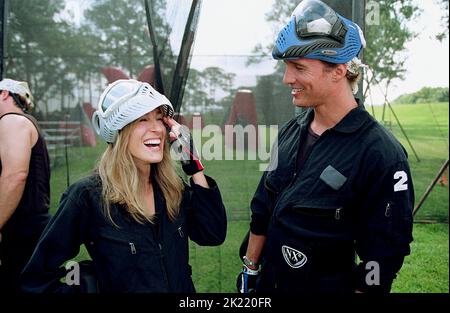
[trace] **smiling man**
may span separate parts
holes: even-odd
[[[284,292],[320,293],[389,292],[393,281],[410,251],[409,245],[412,240],[412,212],[414,197],[413,186],[405,150],[393,136],[370,116],[354,97],[360,77],[362,64],[358,57],[365,44],[362,31],[355,23],[342,17],[319,0],[304,0],[296,8],[289,23],[280,31],[273,52],[273,58],[284,61],[286,67],[283,82],[290,87],[294,106],[306,108],[301,115],[291,120],[280,130],[278,138],[278,168],[264,173],[251,204],[252,215],[248,247],[243,258],[244,268],[238,276],[237,285],[239,292]],[[356,254],[362,262],[356,264]]]

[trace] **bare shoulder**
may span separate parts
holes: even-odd
[[[38,133],[36,128],[32,122],[29,119],[22,115],[10,114],[5,116],[0,119],[0,137],[7,136],[12,136],[15,138],[19,138],[23,136],[31,136],[33,141],[36,141],[33,139],[37,139]]]

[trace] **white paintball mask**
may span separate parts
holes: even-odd
[[[150,84],[130,79],[125,80],[118,80],[110,84],[104,91],[100,97],[97,110],[93,113],[92,122],[95,130],[107,143],[115,143],[119,131],[135,120],[159,107],[164,115],[171,117],[174,115],[174,110],[172,105],[168,99],[153,88]]]

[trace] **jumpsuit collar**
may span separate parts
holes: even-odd
[[[356,131],[365,124],[365,122],[371,117],[367,112],[362,104],[358,104],[358,107],[353,109],[339,122],[331,129],[338,132],[343,133],[352,133]],[[311,109],[307,109],[305,113],[298,115],[297,122],[300,126],[304,127],[310,124],[314,117],[314,110],[310,108]]]

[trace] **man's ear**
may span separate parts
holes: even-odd
[[[338,66],[334,68],[333,79],[335,81],[337,81],[341,79],[346,77],[347,69],[346,65],[344,64],[339,64]]]
[[[7,90],[2,90],[2,92],[0,92],[0,98],[3,102],[4,101],[8,98],[9,94],[9,91]]]

